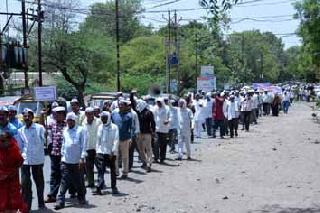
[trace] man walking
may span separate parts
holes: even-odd
[[[155,160],[157,163],[160,158],[160,163],[164,163],[164,161],[166,158],[166,154],[167,146],[169,138],[170,116],[169,108],[166,107],[163,99],[159,97],[156,101],[156,106],[154,114],[155,114],[156,132],[157,141],[155,144],[154,148]]]
[[[96,149],[97,153],[98,177],[98,183],[96,189],[93,193],[95,195],[102,195],[102,190],[105,184],[104,179],[105,169],[108,164],[110,168],[111,186],[113,194],[119,194],[118,190],[116,186],[116,162],[119,146],[119,132],[117,126],[111,122],[111,115],[109,112],[103,111],[101,115],[102,124],[98,127],[97,140]]]
[[[18,141],[22,155],[24,159],[23,165],[21,168],[21,174],[22,194],[24,199],[28,206],[29,210],[31,210],[32,200],[32,191],[31,172],[36,185],[38,204],[39,209],[45,209],[44,196],[44,182],[43,167],[45,159],[44,151],[45,137],[45,130],[43,126],[39,124],[33,122],[34,114],[31,109],[25,109],[23,113],[23,119],[25,124],[22,128],[18,130]]]
[[[141,133],[139,137],[138,144],[139,149],[142,162],[143,162],[142,167],[143,168],[147,170],[147,172],[151,172],[152,158],[152,137],[155,132],[155,122],[153,114],[147,107],[147,103],[145,101],[139,100],[137,103],[137,109],[139,118],[140,128]]]
[[[184,99],[180,99],[179,101],[178,118],[178,156],[177,160],[182,160],[183,154],[183,148],[184,144],[186,146],[187,154],[187,159],[190,160],[191,158],[191,151],[190,147],[191,139],[191,123],[193,118],[193,114],[191,110],[187,108],[187,105],[185,100]]]
[[[57,202],[55,206],[55,210],[61,209],[65,207],[65,195],[67,190],[72,186],[76,189],[79,203],[81,204],[85,204],[85,197],[86,191],[84,183],[83,172],[82,172],[84,165],[84,160],[86,156],[86,149],[85,138],[86,134],[84,129],[80,126],[76,125],[76,116],[74,112],[69,112],[66,117],[67,123],[67,128],[64,129],[63,134],[63,141],[61,150],[62,158],[61,160],[62,162],[61,168],[62,176],[60,191]]]
[[[238,102],[235,101],[235,96],[233,95],[232,94],[226,104],[226,109],[224,114],[228,121],[228,125],[230,130],[230,136],[232,139],[235,135],[237,138],[238,134],[238,126],[239,112],[238,112],[240,107]]]
[[[50,192],[47,196],[46,203],[49,203],[56,202],[56,197],[58,193],[61,181],[61,150],[63,138],[63,131],[66,125],[65,119],[66,115],[65,108],[63,107],[57,107],[54,109],[56,116],[56,120],[54,120],[49,124],[48,128],[49,150],[49,154],[51,162],[50,188]]]
[[[118,126],[119,132],[119,155],[121,155],[122,163],[122,174],[121,178],[126,179],[128,175],[129,169],[129,151],[131,140],[133,128],[133,123],[132,125],[133,120],[131,110],[129,106],[131,101],[123,99],[119,99],[119,108],[113,111],[112,113],[112,117],[111,117],[114,124]],[[119,174],[118,169],[118,161],[116,164],[117,169],[117,173]]]
[[[223,139],[224,137],[225,132],[224,123],[224,119],[225,119],[223,111],[224,99],[224,94],[223,92],[220,94],[218,93],[215,98],[215,103],[213,113],[214,124],[213,135],[214,139],[216,136],[216,131],[219,127],[220,131],[220,138]]]
[[[85,115],[86,117],[83,122],[82,125],[87,135],[86,136],[86,142],[85,140],[86,146],[86,151],[87,153],[85,165],[86,167],[86,175],[88,183],[87,187],[92,188],[95,186],[94,183],[94,166],[96,155],[96,150],[97,132],[98,128],[101,123],[100,119],[95,118],[94,114],[94,110],[92,107],[88,107],[85,111]]]

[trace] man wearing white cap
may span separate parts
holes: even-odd
[[[85,139],[86,135],[85,130],[80,126],[76,124],[77,117],[74,112],[71,112],[66,115],[67,125],[63,132],[63,141],[61,151],[62,157],[61,161],[62,161],[61,169],[62,175],[60,191],[55,209],[57,210],[61,209],[65,207],[65,195],[67,190],[72,186],[76,189],[79,203],[84,204],[86,203],[85,198],[86,191],[84,183],[83,172],[84,161],[87,154],[86,149]]]
[[[75,98],[73,99],[72,99],[70,103],[71,103],[71,107],[73,112],[75,113],[76,117],[76,124],[78,125],[82,125],[83,120],[85,119],[85,112],[81,111],[80,110],[80,105],[79,101]]]
[[[155,122],[153,114],[148,108],[148,104],[144,101],[142,100],[138,100],[136,109],[137,108],[140,126],[140,129],[141,133],[138,140],[138,145],[140,152],[141,159],[143,163],[142,168],[147,170],[147,172],[151,172],[152,158],[152,137],[155,132]]]
[[[235,96],[233,95],[231,95],[229,99],[230,100],[226,102],[226,107],[224,113],[224,114],[228,121],[228,125],[230,130],[230,136],[232,139],[235,135],[237,138],[238,134],[238,123],[239,115],[240,103],[236,101],[235,100]]]
[[[59,107],[58,101],[57,103],[56,101],[52,103],[51,106],[51,112],[50,116],[47,116],[47,120],[46,123],[49,124],[53,122],[55,122],[56,118],[56,115],[55,108]]]
[[[45,159],[44,151],[45,137],[45,130],[43,126],[39,124],[33,122],[34,114],[31,109],[25,109],[23,113],[23,119],[25,124],[22,128],[18,130],[18,136],[17,138],[22,155],[24,159],[23,165],[21,168],[21,176],[22,194],[24,199],[28,206],[29,210],[31,209],[32,199],[32,190],[31,171],[32,173],[33,179],[36,185],[38,205],[39,209],[45,209],[44,198],[44,182],[43,167]]]
[[[50,188],[50,192],[48,193],[47,198],[45,202],[48,203],[56,202],[56,197],[58,193],[61,181],[61,150],[63,139],[63,131],[66,126],[66,124],[65,120],[66,114],[65,107],[57,107],[53,109],[56,115],[56,119],[55,122],[51,122],[48,126],[48,137],[49,147],[48,145],[49,154],[51,162]]]
[[[160,163],[164,163],[164,161],[166,158],[166,154],[167,146],[169,139],[170,117],[170,113],[169,108],[166,107],[163,99],[159,97],[156,101],[156,105],[154,113],[155,120],[156,126],[157,142],[155,143],[154,150],[154,156],[156,163],[160,158]]]
[[[178,158],[175,160],[182,160],[183,154],[183,148],[184,144],[186,146],[187,154],[187,159],[190,160],[191,158],[191,151],[190,147],[191,137],[191,125],[193,117],[193,114],[191,110],[187,108],[187,104],[185,100],[183,99],[179,99],[178,120]]]
[[[8,116],[9,112],[7,108],[8,107],[2,106],[0,108],[0,131],[4,131],[9,133],[12,136],[16,136],[18,131],[16,127],[8,121]]]
[[[17,115],[17,111],[16,106],[12,105],[11,104],[8,108],[9,114],[8,113],[9,118],[9,122],[14,125],[17,129],[20,129],[23,125],[23,123],[19,121],[20,120],[16,117]]]
[[[96,154],[96,148],[97,134],[98,128],[101,123],[101,120],[94,117],[94,110],[92,107],[88,107],[87,109],[86,107],[85,113],[86,117],[83,122],[82,125],[87,134],[86,139],[86,150],[87,154],[86,159],[86,174],[88,183],[87,187],[93,188],[94,186],[94,165]]]
[[[111,122],[111,116],[110,112],[102,111],[101,116],[102,124],[98,128],[96,148],[97,153],[98,169],[98,182],[97,187],[93,194],[102,195],[101,191],[104,186],[104,177],[106,165],[109,165],[110,169],[111,186],[113,194],[118,194],[118,190],[116,186],[116,161],[118,153],[119,145],[119,132],[117,126]]]
[[[100,111],[101,111],[99,106],[95,106],[94,109],[94,114],[95,118],[99,119],[100,117]]]
[[[133,136],[133,119],[130,107],[129,108],[130,102],[131,101],[124,99],[120,99],[119,104],[119,108],[113,111],[112,113],[112,117],[111,117],[114,124],[118,126],[119,132],[119,154],[121,155],[122,163],[122,177],[123,179],[127,178],[129,170],[129,150],[132,134]],[[118,174],[118,163],[116,163],[117,171]]]

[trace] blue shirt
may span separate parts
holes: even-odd
[[[8,122],[6,126],[2,127],[0,127],[0,131],[4,131],[7,132],[12,136],[16,136],[18,132],[18,130],[14,125],[9,122]]]
[[[35,123],[34,123],[28,128],[25,126],[18,130],[18,134],[17,139],[21,152],[22,156],[24,159],[23,165],[39,165],[44,164],[45,156],[44,152],[45,136],[44,137],[45,129],[42,125]]]
[[[119,112],[115,110],[115,111],[112,112],[112,122],[117,125],[117,126],[119,130],[119,140],[122,141],[128,140],[132,138],[133,125],[132,123],[133,121],[131,112]]]
[[[67,127],[67,128],[64,129],[63,134],[63,139],[61,151],[62,159],[61,161],[65,163],[72,164],[78,164],[81,158],[85,158],[86,156],[86,141],[85,137],[86,135],[85,130],[81,127],[76,125],[76,126],[71,129]]]
[[[8,121],[18,129],[21,129],[19,128],[23,127],[23,123],[18,120],[20,119],[14,118]]]

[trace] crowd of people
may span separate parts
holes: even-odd
[[[106,185],[104,177],[107,167],[109,168],[111,189],[113,194],[118,194],[117,179],[127,180],[134,163],[134,153],[138,152],[141,168],[148,172],[152,172],[152,163],[165,164],[168,147],[170,153],[176,154],[175,160],[182,160],[185,153],[187,161],[192,159],[191,146],[194,139],[204,137],[203,131],[207,132],[207,138],[216,138],[217,129],[221,139],[228,137],[233,138],[239,135],[238,125],[242,125],[242,130],[249,131],[252,124],[257,124],[258,117],[271,115],[278,116],[280,108],[287,114],[294,97],[290,91],[285,91],[281,94],[273,94],[267,91],[251,90],[248,91],[230,91],[205,93],[201,92],[195,94],[191,93],[178,100],[173,100],[169,97],[161,97],[156,99],[154,105],[149,105],[143,98],[138,99],[133,92],[130,97],[123,97],[120,92],[117,99],[112,102],[106,101],[102,109],[98,107],[87,107],[82,110],[79,102],[76,98],[71,101],[72,112],[67,112],[66,108],[56,102],[52,103],[46,122],[34,123],[34,111],[27,109],[23,110],[23,123],[17,119],[17,111],[14,106],[0,107],[0,182],[1,186],[0,193],[0,212],[7,210],[18,210],[22,212],[29,212],[32,204],[32,187],[31,174],[36,186],[38,205],[39,209],[46,209],[45,203],[55,203],[55,210],[65,208],[65,194],[69,193],[71,198],[77,198],[80,204],[86,204],[86,188],[92,188],[93,195],[103,195],[103,191]],[[43,168],[45,160],[45,154],[49,155],[51,164],[49,193],[44,197],[44,191],[45,185]],[[96,178],[94,174],[95,169],[98,174]]]

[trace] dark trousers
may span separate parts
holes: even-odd
[[[77,195],[79,200],[85,200],[86,189],[85,188],[84,182],[83,173],[80,169],[79,164],[67,164],[63,162],[61,164],[61,169],[62,177],[61,181],[60,192],[58,196],[58,201],[61,205],[65,203],[65,195],[67,190],[72,186],[76,189]]]
[[[116,156],[112,156],[107,154],[98,154],[97,157],[98,175],[98,180],[97,189],[102,190],[105,184],[104,177],[105,172],[106,170],[106,166],[110,167],[111,186],[112,190],[116,188],[116,170],[115,166],[116,160]]]
[[[169,137],[168,133],[163,133],[157,132],[157,139],[154,148],[155,148],[154,152],[155,156],[155,160],[161,159],[160,160],[162,163],[166,158],[166,153],[168,141],[168,137]]]
[[[213,132],[213,136],[216,137],[216,132],[219,127],[220,130],[220,137],[223,137],[225,133],[225,130],[224,125],[225,121],[223,120],[215,120],[214,123]]]
[[[270,115],[270,103],[263,103],[263,114],[266,115]]]
[[[230,136],[231,138],[235,136],[234,135],[238,136],[238,131],[237,133],[238,127],[238,118],[234,118],[234,119],[228,121],[228,125],[230,130]]]
[[[133,137],[131,141],[131,143],[129,149],[129,170],[133,167],[134,157],[134,153],[135,149],[139,154],[139,152],[137,144],[137,138],[135,137]],[[139,155],[140,157],[140,154]]]
[[[86,165],[86,175],[89,187],[90,186],[94,186],[94,168],[96,155],[96,151],[94,149],[92,150],[87,150]]]
[[[23,197],[25,202],[27,203],[29,210],[31,209],[32,201],[32,188],[31,173],[32,171],[32,176],[34,181],[36,185],[38,202],[38,207],[43,207],[44,205],[44,181],[43,168],[43,164],[39,165],[23,165],[21,168],[21,175],[22,195]]]
[[[169,132],[169,140],[170,152],[175,151],[175,146],[178,142],[177,141],[178,133],[177,129],[170,129]]]
[[[208,136],[212,136],[213,132],[212,133],[213,125],[213,119],[211,118],[206,118],[206,124],[207,134]]]
[[[245,130],[249,131],[250,121],[251,116],[252,112],[250,111],[244,111],[244,124]]]
[[[50,155],[51,165],[50,186],[50,192],[48,195],[49,197],[56,198],[57,194],[58,194],[61,181],[61,156],[58,156]]]

